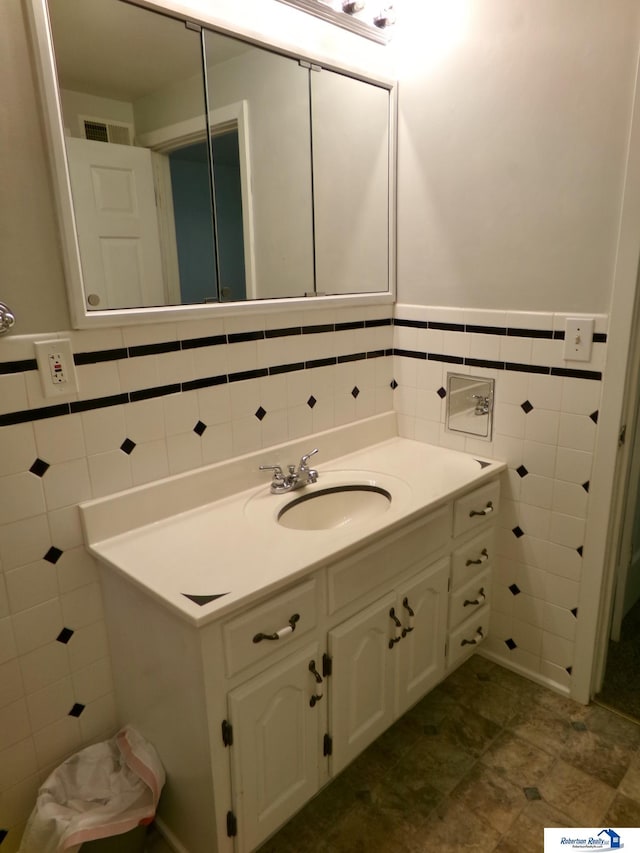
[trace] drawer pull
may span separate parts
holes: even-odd
[[[484,509],[479,511],[473,510],[469,511],[469,517],[480,516],[486,516],[490,514],[494,511],[493,503],[492,501],[488,501]]]
[[[481,564],[489,559],[488,551],[487,548],[483,548],[480,557],[477,559],[471,560],[473,559],[468,559],[465,564],[467,566],[473,565],[477,565]]]
[[[323,681],[322,677],[315,667],[315,660],[310,660],[308,668],[314,677],[314,678],[317,685],[322,685]],[[311,696],[309,704],[313,708],[323,697],[323,692],[322,687],[316,687],[316,692]]]
[[[409,618],[409,626],[402,628],[402,637],[404,637],[410,632],[414,630],[413,621],[415,614],[413,610],[410,606],[408,601],[408,597],[403,598],[403,607],[407,610]]]
[[[471,605],[476,606],[485,603],[486,599],[486,595],[483,587],[479,590],[477,599],[473,600],[466,599],[463,604],[463,607],[469,606]]]
[[[389,616],[393,621],[396,629],[402,629],[402,624],[395,612],[395,608],[392,607],[389,612]],[[389,643],[388,645],[389,649],[393,649],[395,644],[401,641],[402,636],[398,636],[396,631],[396,636],[389,639]]]
[[[264,640],[268,640],[273,641],[285,638],[295,631],[296,625],[300,618],[299,614],[296,613],[291,616],[287,626],[271,634],[267,634],[260,632],[253,637],[253,643],[258,643]]]
[[[462,646],[479,644],[484,638],[484,633],[482,627],[479,627],[474,635],[473,639],[463,639],[460,644]]]

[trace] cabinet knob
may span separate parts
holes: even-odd
[[[475,606],[482,604],[486,601],[486,595],[484,591],[484,587],[481,587],[478,593],[478,597],[474,600],[466,599],[463,604],[463,607],[474,605]]]
[[[408,597],[404,597],[403,602],[403,606],[407,612],[409,618],[409,622],[408,626],[402,628],[402,637],[414,630],[413,621],[415,614],[408,601]]]
[[[392,607],[389,612],[389,616],[392,620],[396,629],[395,636],[389,639],[388,647],[391,649],[401,640],[403,635],[398,636],[398,632],[397,629],[402,629],[402,624],[400,620],[397,616],[395,612],[395,608]]]
[[[316,668],[315,660],[310,660],[308,668],[314,678],[317,685],[322,685],[323,681],[322,677]],[[323,697],[323,688],[316,686],[316,692],[311,696],[309,704],[313,708]]]
[[[489,557],[487,548],[483,548],[478,559],[467,559],[465,564],[466,566],[475,565],[479,565],[484,562],[488,561]]]
[[[477,630],[473,638],[469,639],[463,638],[460,644],[461,646],[470,645],[475,645],[480,643],[484,638],[484,632],[482,627],[480,626]]]
[[[274,641],[282,639],[290,635],[295,631],[296,625],[300,618],[299,614],[295,613],[290,618],[287,625],[275,632],[269,634],[260,632],[253,636],[253,643],[258,643],[264,640]]]

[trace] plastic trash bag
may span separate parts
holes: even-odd
[[[141,824],[146,825],[153,821],[161,791],[165,781],[165,772],[155,749],[133,727],[125,726],[110,740],[87,747],[65,761],[51,773],[39,790],[35,807],[26,826],[18,853],[77,853],[82,843],[123,834]]]

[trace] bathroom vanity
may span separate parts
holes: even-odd
[[[393,417],[383,416],[316,436],[318,482],[290,494],[270,495],[268,479],[258,465],[294,462],[312,446],[298,442],[166,479],[81,506],[88,548],[100,563],[120,717],[135,726],[156,745],[168,774],[159,812],[160,827],[178,852],[253,851],[399,717],[480,646],[489,629],[494,520],[499,509],[499,476],[505,464],[396,437]],[[344,493],[355,512],[348,518],[339,505]]]

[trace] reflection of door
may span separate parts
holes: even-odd
[[[165,303],[151,156],[147,149],[67,137],[66,143],[80,253],[87,298],[93,297],[87,307],[102,310],[106,309],[161,305]]]

